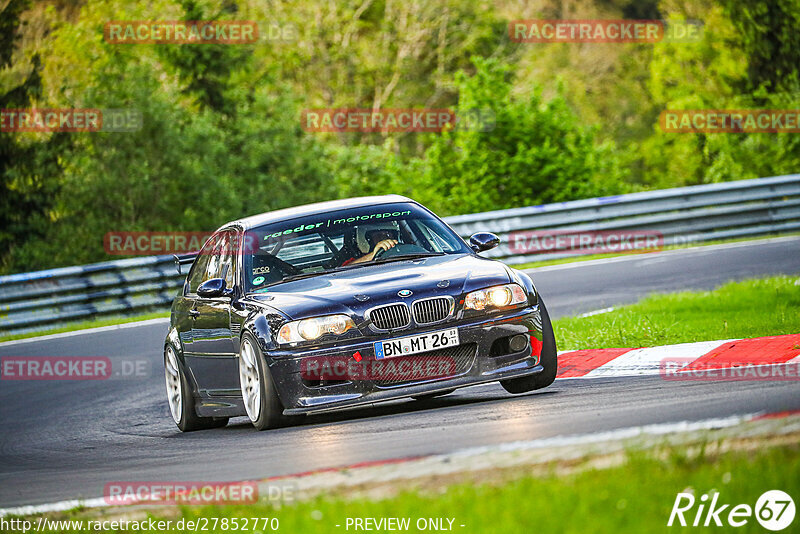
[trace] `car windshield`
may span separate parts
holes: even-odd
[[[247,241],[250,245],[244,259],[247,291],[257,291],[283,281],[316,275],[337,270],[358,268],[365,265],[428,256],[466,253],[470,252],[464,241],[436,217],[414,203],[393,203],[320,213],[268,224],[248,230]]]

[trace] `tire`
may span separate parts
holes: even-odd
[[[239,364],[240,385],[246,412],[248,417],[257,430],[264,430],[288,425],[294,422],[295,418],[284,416],[283,412],[284,408],[278,397],[269,368],[256,340],[247,332],[243,337],[240,345]]]
[[[424,401],[443,396],[455,392],[454,388],[453,390],[449,390],[440,392],[412,396],[413,399],[419,401]]]
[[[165,375],[168,405],[173,420],[181,431],[185,432],[199,430],[223,427],[228,424],[228,418],[201,417],[196,414],[194,406],[194,397],[188,380],[181,364],[172,346],[168,345],[165,350]]]
[[[540,362],[544,368],[543,371],[535,375],[528,376],[506,380],[500,382],[503,388],[508,392],[514,394],[524,393],[544,388],[550,385],[554,382],[558,368],[556,343],[550,318],[544,303],[540,297],[540,308],[542,319],[542,325],[543,341]]]

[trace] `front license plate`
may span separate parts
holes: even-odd
[[[458,328],[451,329],[384,341],[375,342],[374,345],[376,359],[381,359],[409,355],[455,346],[459,344]]]

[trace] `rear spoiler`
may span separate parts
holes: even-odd
[[[173,255],[175,265],[178,273],[182,275],[181,269],[181,265],[191,265],[199,253],[200,252],[190,252],[192,253],[177,254]]]

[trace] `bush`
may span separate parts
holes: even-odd
[[[457,128],[434,138],[425,155],[424,172],[413,188],[417,197],[441,214],[470,213],[614,194],[624,191],[624,175],[611,143],[598,144],[593,129],[581,126],[577,117],[560,95],[545,102],[538,87],[532,87],[527,98],[512,98],[508,69],[491,59],[473,58],[477,71],[474,76],[458,75],[459,99],[457,114],[461,116],[490,110],[496,120],[491,132]]]

